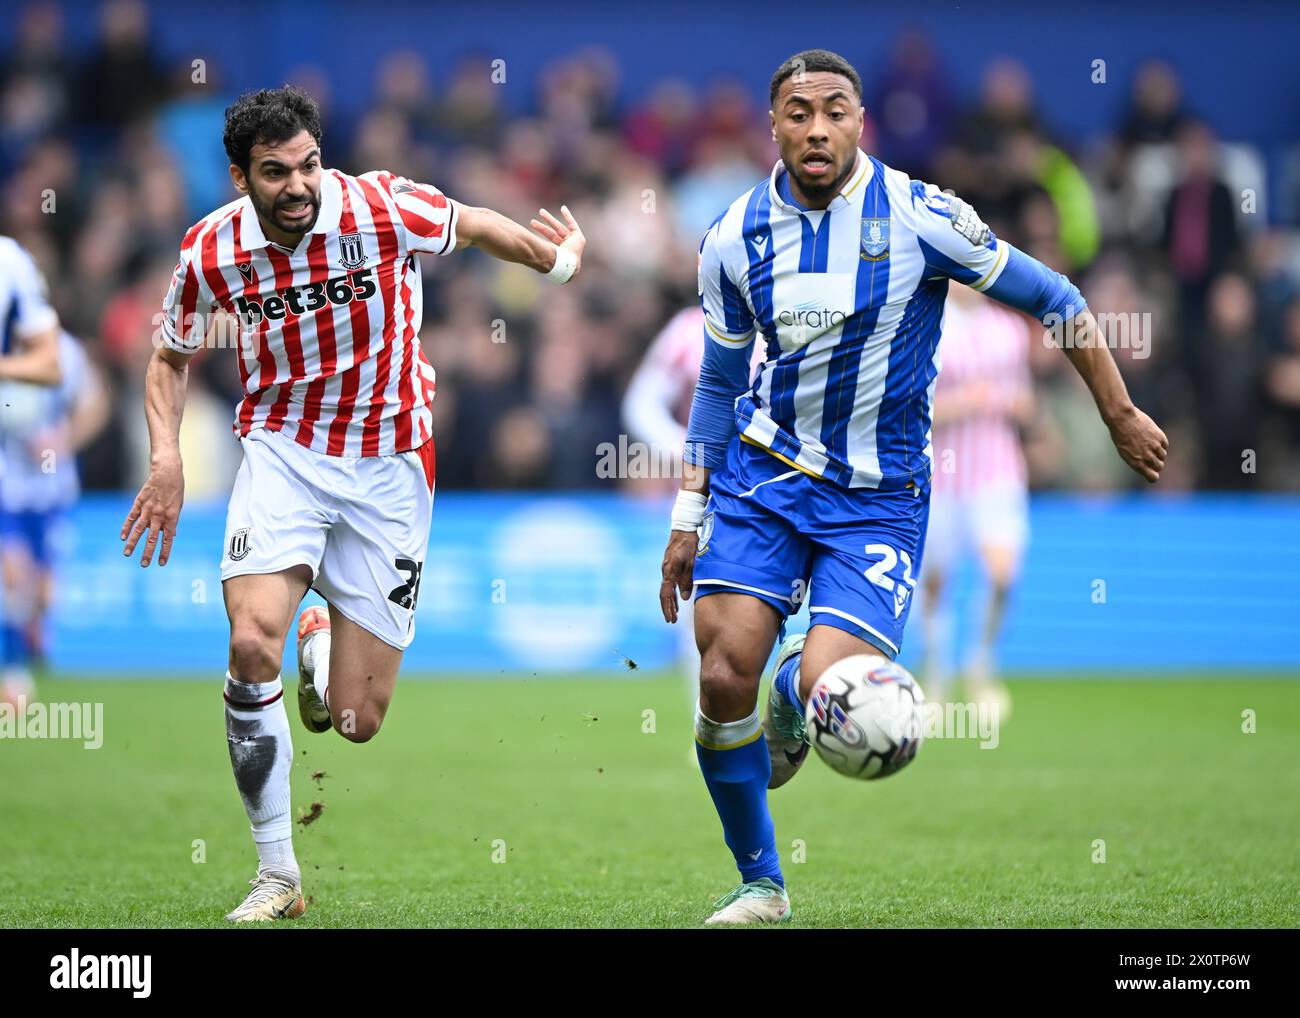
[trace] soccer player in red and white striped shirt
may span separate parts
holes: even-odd
[[[322,167],[320,117],[315,101],[301,90],[289,87],[244,95],[226,111],[224,141],[238,198],[189,229],[162,313],[159,343],[147,371],[145,400],[152,452],[150,473],[121,530],[127,556],[147,532],[140,564],[166,564],[183,500],[183,475],[178,443],[189,357],[216,335],[215,322],[238,323],[238,366],[245,391],[234,422],[245,455],[231,497],[222,563],[223,588],[231,632],[224,694],[230,758],[260,859],[253,889],[227,919],[242,921],[297,917],[306,910],[292,844],[289,777],[292,749],[279,672],[286,635],[305,592],[314,587],[330,606],[306,609],[299,621],[299,709],[308,731],[335,729],[354,743],[374,737],[389,705],[404,648],[409,645],[428,537],[434,485],[434,449],[429,426],[435,374],[419,347],[422,290],[418,253],[445,254],[473,245],[501,260],[525,264],[563,284],[577,272],[586,240],[566,207],[563,224],[543,209],[530,231],[491,210],[460,205],[435,188],[381,170],[354,176]]]
[[[973,554],[988,582],[986,607],[963,665],[971,699],[997,703],[1004,720],[1011,701],[996,676],[995,648],[1011,587],[1017,575],[1027,537],[1027,479],[1018,427],[1027,421],[1033,402],[1028,360],[1029,327],[1023,317],[964,287],[950,286],[939,348],[943,364],[936,387],[932,440],[935,467],[923,569],[926,688],[932,698],[939,700],[947,692],[952,624],[951,613],[944,602],[944,587],[964,554]]]

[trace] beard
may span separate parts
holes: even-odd
[[[797,183],[800,191],[809,199],[820,200],[833,196],[839,192],[856,167],[856,152],[855,157],[848,160],[846,164],[832,180],[810,180],[801,175],[801,165],[783,160],[786,169],[791,178]]]
[[[249,196],[258,215],[278,229],[290,234],[306,234],[314,227],[320,212],[320,195],[309,190],[303,195],[277,198],[273,203],[267,203],[250,189]],[[312,211],[310,215],[299,221],[287,221],[282,219],[279,214],[281,207],[305,201],[311,205]]]

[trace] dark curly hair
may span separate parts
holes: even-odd
[[[843,76],[851,83],[860,102],[862,97],[862,82],[856,70],[847,60],[838,54],[824,49],[809,49],[794,55],[780,65],[772,77],[770,85],[770,102],[774,107],[781,84],[797,72],[809,73],[828,72]]]
[[[309,94],[294,86],[286,85],[277,89],[265,89],[241,95],[225,112],[223,143],[229,159],[247,174],[249,170],[251,148],[258,143],[272,145],[287,141],[305,129],[320,145],[322,137],[319,106]]]

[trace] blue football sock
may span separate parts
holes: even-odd
[[[771,772],[770,758],[756,709],[748,718],[728,723],[713,722],[696,709],[696,747],[700,768],[722,823],[725,842],[733,853],[743,882],[749,882],[766,877],[784,887],[775,841],[774,828],[767,802],[767,785]]]
[[[775,677],[774,683],[779,693],[802,714],[806,708],[798,696],[799,676],[799,668],[803,654],[799,653],[793,655],[785,661]]]

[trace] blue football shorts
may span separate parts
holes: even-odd
[[[39,568],[48,569],[52,567],[59,551],[66,542],[64,530],[64,513],[62,509],[37,510],[5,510],[0,507],[0,546],[13,545],[23,548]]]
[[[695,598],[724,592],[749,594],[791,617],[807,602],[810,626],[827,625],[842,629],[873,645],[891,659],[897,656],[922,561],[929,505],[930,483],[896,490],[848,489],[809,475],[737,436],[730,443],[725,464],[712,473],[694,572]]]

